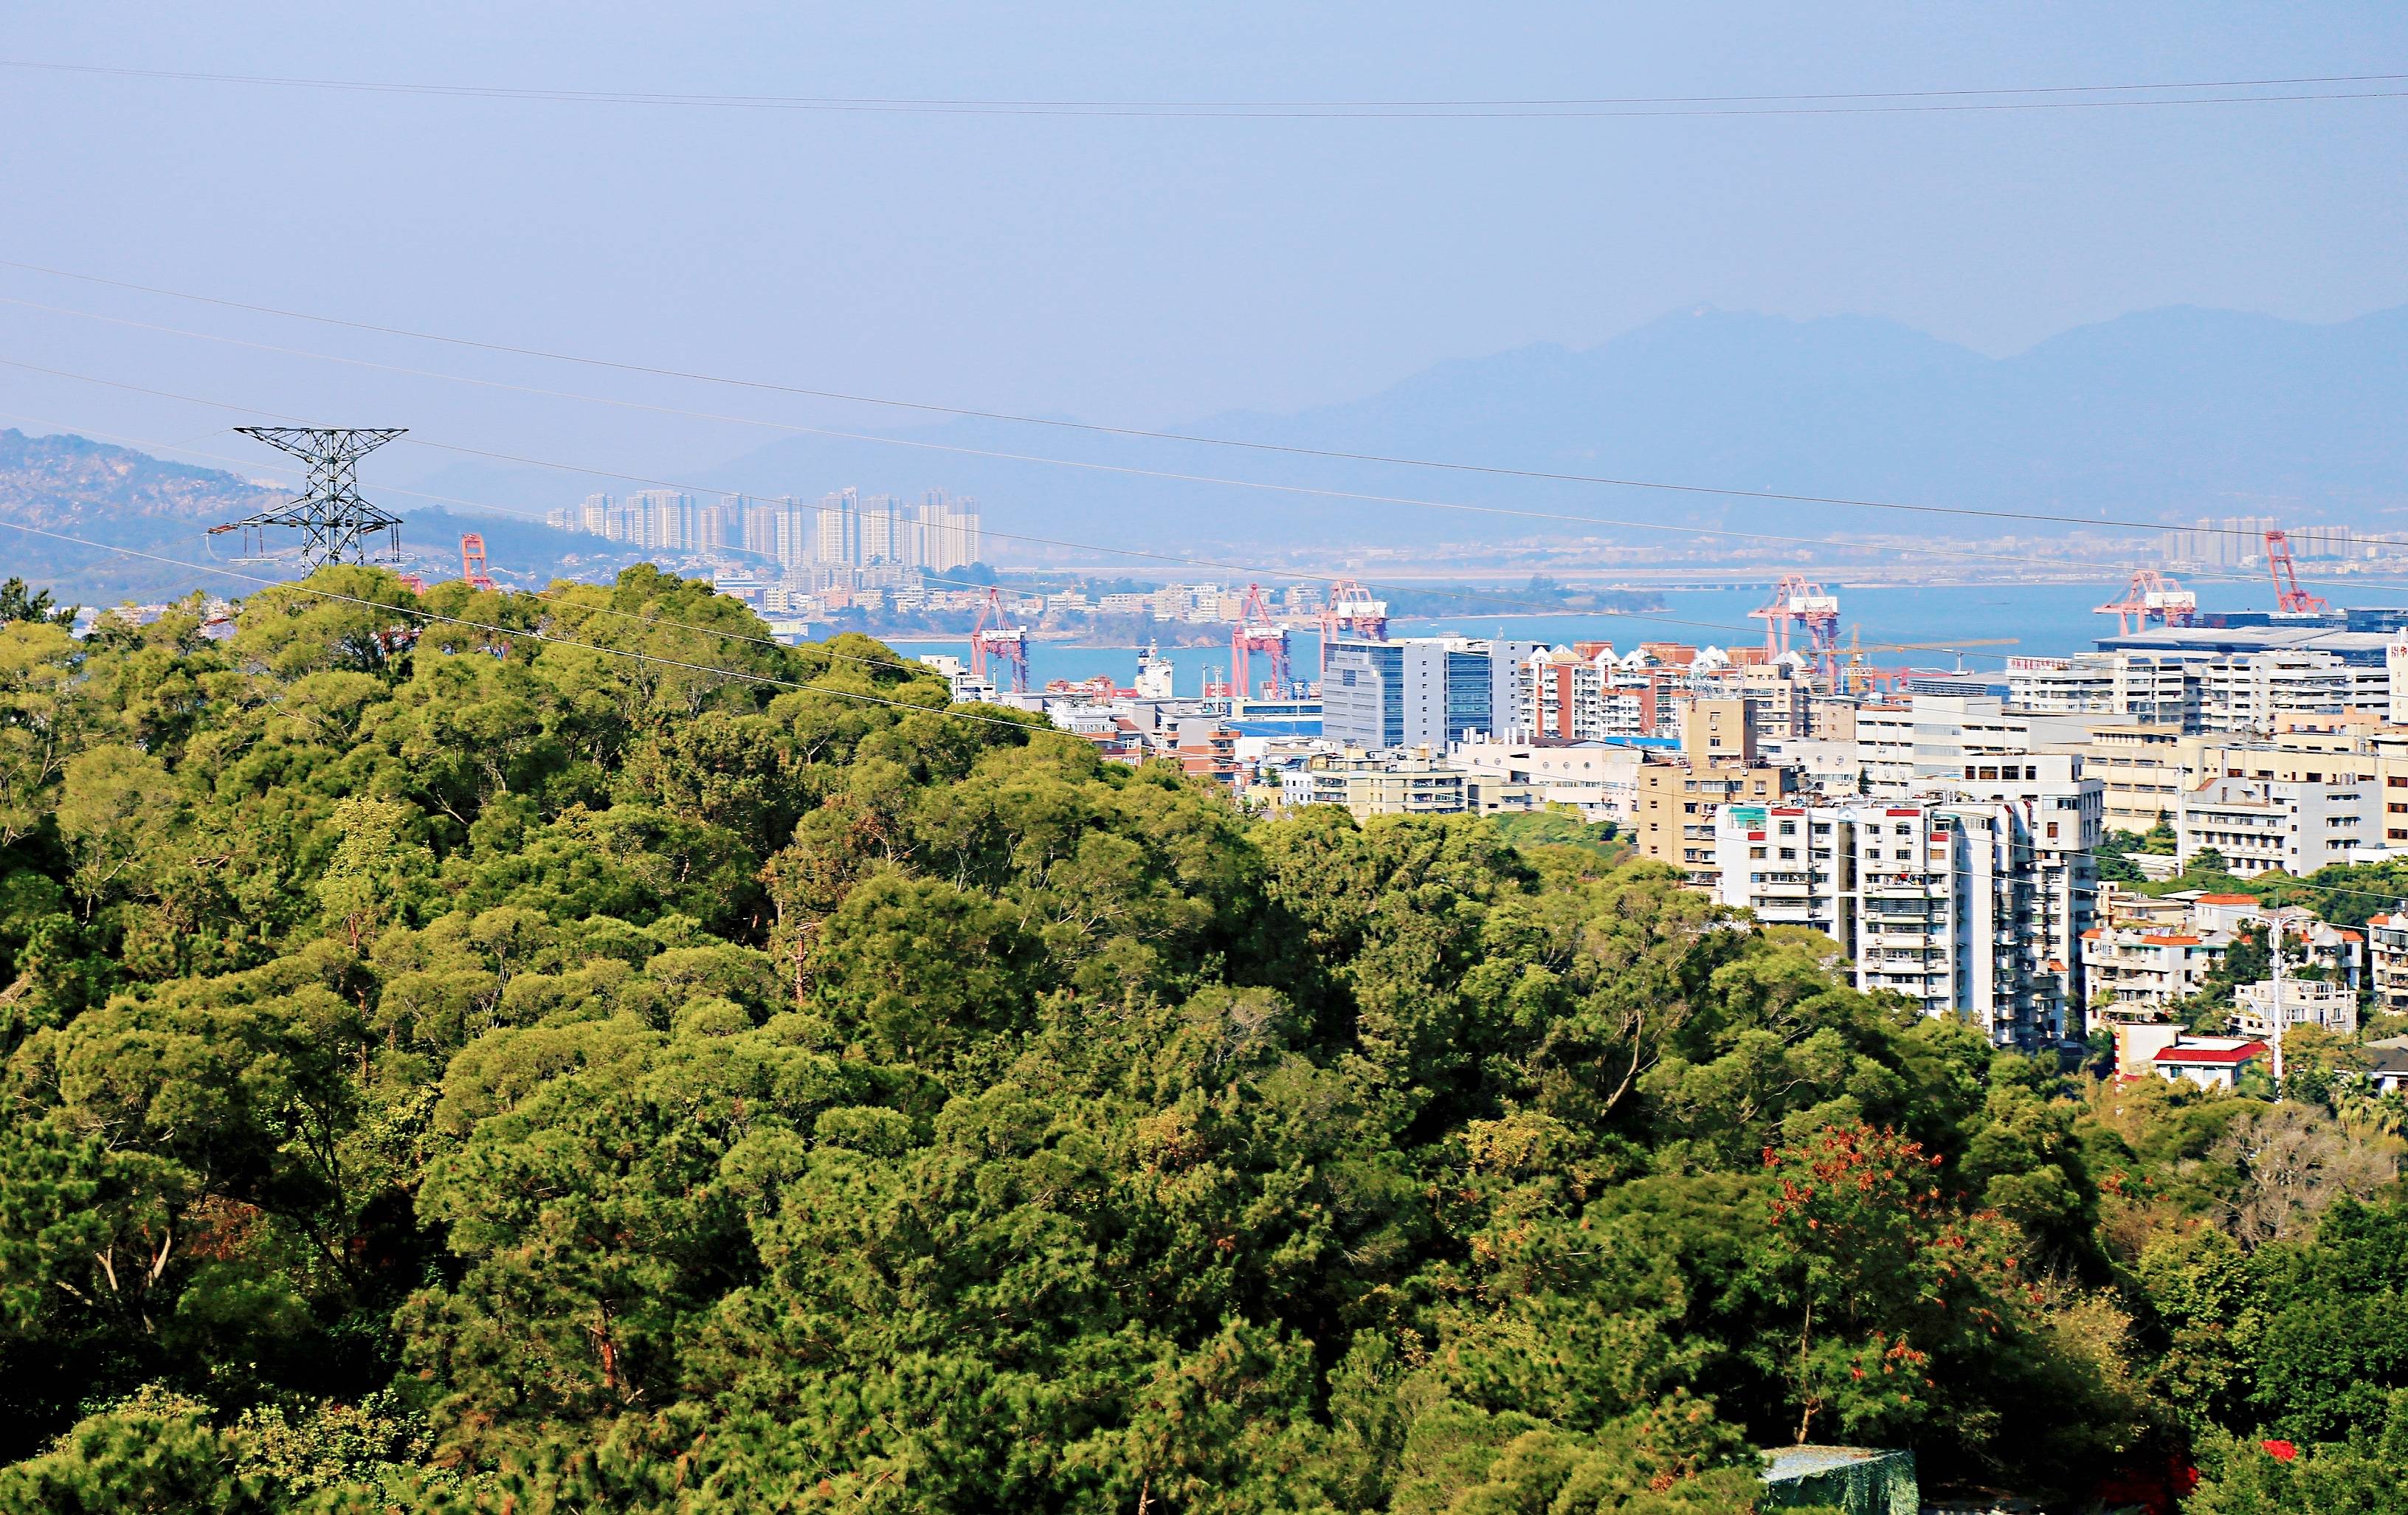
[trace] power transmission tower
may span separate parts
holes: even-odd
[[[211,536],[241,530],[251,558],[265,556],[265,532],[271,527],[302,532],[301,559],[308,569],[343,561],[366,564],[371,557],[363,540],[381,531],[389,536],[387,550],[375,555],[385,562],[399,557],[398,519],[365,500],[358,492],[354,470],[359,458],[406,431],[402,428],[350,429],[263,426],[236,429],[305,461],[308,466],[307,491],[282,507],[208,529]]]

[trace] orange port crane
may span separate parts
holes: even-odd
[[[2184,589],[2178,582],[2152,568],[2135,571],[2120,600],[2111,601],[2094,608],[2096,613],[2118,615],[2121,635],[2147,629],[2152,621],[2163,627],[2194,625],[2198,609],[2197,593]]]
[[[1768,660],[1778,659],[1791,650],[1791,628],[1794,624],[1802,634],[1800,650],[1810,657],[1829,688],[1837,679],[1839,600],[1800,572],[1786,573],[1774,588],[1770,601],[1749,613],[1752,618],[1766,621],[1766,648]]]
[[[488,573],[484,541],[480,534],[468,532],[461,537],[463,578],[473,591],[489,591],[496,589],[497,585]]]
[[[993,679],[998,693],[1025,693],[1029,686],[1026,630],[1011,622],[998,588],[991,584],[970,637],[970,664],[972,676],[988,679],[991,660],[995,667]]]
[[[1231,685],[1240,696],[1249,696],[1256,693],[1250,677],[1250,653],[1263,653],[1269,659],[1269,676],[1261,690],[1265,697],[1275,699],[1291,698],[1296,693],[1290,668],[1289,627],[1273,621],[1260,584],[1249,583],[1238,622],[1233,628],[1231,642]]]
[[[2270,528],[2264,537],[2269,568],[2277,593],[2280,610],[2289,613],[2323,613],[2330,610],[2330,604],[2322,597],[2301,588],[2286,531]]]
[[[1321,630],[1320,675],[1326,679],[1329,643],[1341,634],[1375,641],[1387,641],[1388,607],[1384,601],[1375,599],[1361,582],[1350,579],[1340,580],[1330,586],[1328,600],[1319,616]]]

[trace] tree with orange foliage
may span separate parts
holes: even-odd
[[[1894,1437],[1930,1417],[1940,1399],[1941,1364],[2000,1334],[2007,1314],[2024,1294],[2013,1225],[1989,1212],[1967,1212],[1941,1192],[1941,1158],[1898,1132],[1856,1122],[1824,1128],[1805,1141],[1764,1151],[1764,1165],[1773,1184],[1770,1217],[1778,1274],[1798,1327],[1793,1337],[1760,1342],[1756,1355],[1765,1370],[1789,1382],[1800,1443],[1810,1439],[1819,1421],[1853,1437]]]

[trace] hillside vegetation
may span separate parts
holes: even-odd
[[[287,491],[221,470],[180,464],[65,433],[35,436],[0,427],[0,521],[36,528],[32,533],[0,524],[0,560],[9,571],[50,587],[62,599],[93,605],[168,598],[195,581],[197,567],[252,550],[236,535],[209,538],[206,529],[283,505]],[[472,530],[486,536],[492,564],[505,577],[530,570],[546,575],[573,566],[591,579],[597,565],[620,565],[637,554],[598,538],[552,530],[536,520],[487,513],[460,515],[407,496],[408,522],[402,533],[400,570],[434,577],[460,572],[459,536]],[[205,444],[222,453],[256,452],[261,471],[296,479],[286,457],[249,438],[228,436]],[[241,566],[235,572],[276,580],[292,570],[283,561]],[[294,544],[291,533],[278,532],[261,546],[289,553]],[[366,493],[389,504],[403,503],[383,495],[372,479]],[[226,584],[228,593],[243,593],[242,579]]]
[[[252,595],[230,642],[205,641],[189,615],[75,640],[33,620],[0,628],[0,1509],[63,1511],[1528,1511],[1714,1515],[1756,1507],[1755,1445],[1813,1439],[1914,1446],[1926,1475],[2086,1494],[2206,1468],[2198,1509],[2398,1509],[2408,1437],[2408,1216],[2394,1197],[2396,1108],[2343,1091],[2318,1106],[2105,1088],[1841,983],[1822,937],[1761,929],[1596,846],[1522,845],[1480,821],[1250,820],[1217,793],[994,709],[945,710],[946,690],[864,638],[783,649],[735,603],[649,569],[538,597],[438,585],[423,601],[367,569]]]

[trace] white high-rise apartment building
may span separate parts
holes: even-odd
[[[2349,662],[2324,650],[2271,650],[2240,654],[2177,653],[2128,650],[2085,653],[2059,659],[2019,659],[2009,668],[2010,706],[2031,714],[2091,714],[2180,725],[2186,732],[2272,733],[2283,718],[2364,710],[2390,714],[2402,679],[2391,669]]]
[[[2243,657],[2208,659],[2199,664],[2200,726],[2209,732],[2272,732],[2280,717],[2365,710],[2387,714],[2391,704],[2391,679],[2386,667],[2350,665],[2332,652],[2319,650],[2258,652]]]
[[[2043,880],[2032,828],[2044,812],[2036,802],[1936,793],[1906,802],[1786,806],[1725,805],[1715,817],[1713,834],[1722,904],[1752,909],[1764,922],[1802,925],[1835,937],[1851,962],[1858,989],[1901,993],[1929,1015],[1960,1014],[1984,1030],[1995,1046],[2037,1048],[2080,1033],[2068,1006],[2078,1006],[2078,945],[2088,922],[2086,893]]]
[[[984,561],[981,517],[975,500],[949,496],[942,490],[931,491],[916,508],[917,565],[937,572],[947,572]]]
[[[876,495],[864,499],[854,488],[826,494],[810,510],[789,499],[779,503],[780,520],[774,524],[756,515],[747,515],[746,542],[752,551],[775,551],[790,567],[809,564],[824,568],[861,568],[880,565],[949,572],[984,560],[980,517],[975,502],[932,491],[924,502],[909,507],[893,496]],[[806,514],[810,518],[810,548],[804,550],[802,526]]]
[[[2214,778],[2179,794],[2173,819],[2179,864],[2186,867],[2201,850],[2216,850],[2235,875],[2250,877],[2278,868],[2302,878],[2326,865],[2357,862],[2360,850],[2383,848],[2383,792],[2372,778],[2337,776],[2315,781],[2227,776]]]
[[[2081,653],[2069,657],[2016,657],[2008,661],[2009,705],[2014,709],[2037,714],[2120,716],[2145,722],[2179,724],[2185,730],[2198,730],[2200,719],[2200,688],[2194,658],[2173,653],[2118,651]]]
[[[773,501],[752,501],[744,507],[741,519],[741,546],[746,552],[763,557],[789,569],[809,565],[811,560],[810,548],[814,511],[791,495]]]
[[[666,551],[697,550],[702,545],[701,512],[692,496],[674,490],[650,490],[628,494],[619,509],[624,536],[618,537],[648,550]]]
[[[2006,709],[1997,697],[1917,693],[1903,704],[1860,707],[1855,713],[1856,745],[1865,790],[1874,794],[1903,794],[1921,784],[1957,778],[1969,765],[1996,765],[2007,759],[2026,760],[2036,747],[2083,739],[2087,728],[2078,720]]]
[[[858,514],[858,565],[896,564],[916,567],[922,559],[913,543],[913,522],[903,516],[893,496],[874,495],[862,502]]]
[[[813,560],[820,566],[857,566],[861,560],[857,490],[848,489],[824,496],[817,508]]]
[[[587,533],[598,536],[609,536],[612,503],[609,494],[597,493],[586,496],[579,508],[580,529]]]

